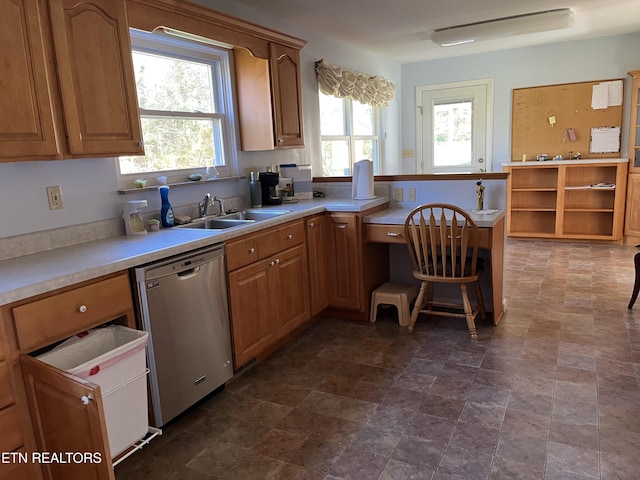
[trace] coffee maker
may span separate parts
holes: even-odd
[[[279,173],[275,172],[259,172],[259,180],[261,184],[262,194],[262,205],[280,205],[282,202],[280,195],[278,193]]]

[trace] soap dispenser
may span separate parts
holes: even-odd
[[[169,186],[165,185],[161,185],[158,189],[160,193],[162,203],[161,210],[161,223],[163,228],[169,228],[174,226],[174,213],[169,201]]]
[[[125,229],[126,235],[144,235],[147,233],[144,227],[144,222],[140,210],[147,207],[147,200],[133,200],[127,202],[124,206],[123,213],[123,217],[125,225]]]

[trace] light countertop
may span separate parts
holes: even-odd
[[[397,225],[403,225],[407,217],[414,208],[390,208],[365,216],[363,223]],[[505,210],[486,209],[482,213],[470,212],[473,219],[479,227],[493,227],[499,220],[505,216]]]
[[[520,167],[527,167],[536,166],[541,167],[545,166],[564,165],[564,164],[571,165],[583,165],[609,163],[629,163],[629,158],[600,158],[598,159],[582,159],[578,160],[574,159],[560,160],[549,160],[545,161],[529,160],[524,162],[520,161],[511,162],[502,164],[503,166]]]
[[[271,227],[313,214],[328,211],[361,212],[387,203],[389,199],[381,197],[369,200],[353,200],[349,198],[332,198],[304,200],[294,204],[284,204],[263,209],[288,210],[287,214],[245,226],[222,230],[203,230],[178,228],[166,229],[140,236],[119,236],[36,253],[6,260],[0,261],[0,305],[9,303],[115,272],[124,270],[168,257],[229,240],[235,237]]]

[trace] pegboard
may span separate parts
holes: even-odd
[[[592,109],[592,88],[604,82],[622,81],[623,79],[604,80],[514,89],[512,97],[512,144],[511,154],[512,161],[521,161],[526,154],[526,161],[536,160],[538,154],[547,154],[549,160],[561,154],[564,159],[568,159],[569,152],[581,152],[581,158],[620,158],[620,152],[606,153],[590,153],[590,136],[592,128],[605,127],[622,127],[622,105],[608,107],[604,109]],[[575,141],[571,140],[569,129],[573,130]],[[555,120],[555,124],[551,124],[550,119]]]

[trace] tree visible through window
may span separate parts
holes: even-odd
[[[352,167],[354,162],[364,159],[370,159],[374,164],[374,171],[378,171],[380,159],[380,120],[380,108],[356,102],[350,99],[336,97],[319,92],[321,125],[322,155],[322,176],[347,176],[352,174]]]
[[[212,166],[230,174],[228,151],[225,147],[232,130],[228,116],[229,104],[225,84],[229,84],[226,52],[213,48],[165,38],[157,35],[132,33],[134,67],[145,149],[145,155],[136,157],[120,157],[119,162],[121,175],[184,170],[183,175]]]

